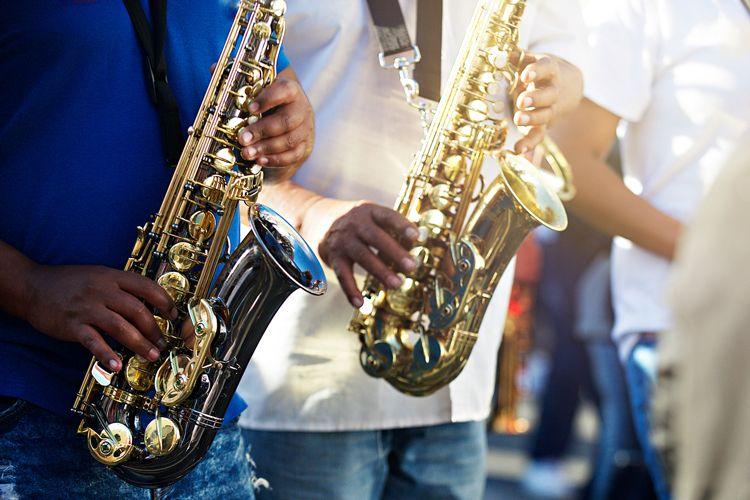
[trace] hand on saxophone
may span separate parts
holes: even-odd
[[[247,160],[254,160],[265,169],[267,180],[277,182],[291,178],[295,171],[312,153],[314,138],[314,113],[311,105],[292,69],[288,68],[280,73],[278,78],[261,92],[249,109],[252,114],[262,113],[263,117],[257,122],[246,127],[239,132],[239,141],[242,148],[241,155]]]
[[[524,137],[517,142],[514,149],[517,154],[525,154],[533,151],[545,137],[548,127],[559,117],[577,108],[582,98],[583,82],[581,71],[576,67],[562,59],[552,55],[526,53],[519,65],[520,76],[519,81],[519,91],[515,101],[516,111],[513,118],[514,123],[524,131]]]
[[[159,328],[145,303],[152,306],[166,318],[176,319],[177,311],[171,298],[161,287],[151,280],[133,273],[96,266],[44,266],[35,264],[25,273],[24,288],[25,301],[22,317],[39,331],[51,337],[61,340],[80,343],[98,359],[102,367],[116,372],[122,368],[122,362],[104,339],[105,334],[136,353],[151,361],[156,361],[166,347]]]
[[[403,280],[397,275],[397,271],[410,272],[416,268],[416,261],[408,254],[419,235],[417,227],[396,211],[367,202],[350,202],[353,207],[334,222],[330,227],[318,247],[319,254],[326,264],[333,269],[350,303],[357,308],[362,307],[363,299],[354,277],[353,267],[356,263],[389,288],[398,288]]]

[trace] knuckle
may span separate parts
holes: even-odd
[[[292,116],[291,113],[284,113],[280,116],[282,128],[286,131],[291,130],[294,128],[294,121]]]
[[[298,141],[297,140],[294,134],[290,133],[288,134],[287,134],[284,140],[285,145],[288,149],[292,149],[296,147]]]

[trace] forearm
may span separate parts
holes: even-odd
[[[28,294],[27,277],[36,265],[33,261],[29,259],[14,248],[0,240],[0,274],[3,278],[0,281],[0,310],[17,317],[24,319],[26,307],[25,306],[29,301]]]
[[[301,229],[303,221],[307,212],[312,205],[324,198],[322,196],[310,190],[306,189],[290,180],[281,182],[270,185],[264,185],[258,201],[272,207],[286,218],[297,230]]]
[[[674,256],[676,247],[682,228],[680,222],[657,209],[647,201],[635,194],[627,188],[620,177],[599,157],[572,154],[568,158],[580,174],[575,176],[577,195],[567,206],[576,215],[597,229],[611,236],[621,236],[641,247],[671,260]]]

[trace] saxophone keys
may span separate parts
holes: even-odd
[[[497,46],[494,46],[487,50],[487,60],[492,66],[498,70],[504,70],[508,69],[509,62],[509,57],[508,52],[501,49]]]
[[[170,454],[177,446],[181,437],[181,433],[179,428],[175,422],[168,418],[164,417],[158,417],[149,423],[144,432],[144,443],[148,452],[155,456],[162,456]]]
[[[116,465],[125,461],[130,457],[134,448],[132,434],[127,426],[118,422],[109,424],[101,433],[91,433],[89,437],[88,444],[90,450],[95,459],[104,464],[110,466]]]
[[[453,201],[452,191],[450,186],[446,184],[439,184],[431,186],[428,197],[433,207],[442,211],[450,207]]]
[[[430,236],[437,237],[441,234],[443,230],[447,229],[449,223],[446,215],[441,210],[435,209],[430,209],[421,214],[419,225],[426,228],[429,232]]]
[[[258,22],[253,26],[252,31],[254,35],[260,39],[267,39],[271,37],[272,31],[270,24],[263,22]]]
[[[172,298],[176,304],[182,303],[190,289],[189,280],[183,275],[177,272],[168,272],[158,278],[157,282]]]
[[[409,316],[416,310],[417,310],[420,296],[418,284],[414,279],[401,275],[403,282],[399,288],[386,292],[386,299],[389,309],[398,315]]]
[[[175,330],[173,324],[168,320],[155,314],[154,318],[162,334],[162,335],[169,344],[173,344],[178,343],[182,341],[181,337],[175,334]]]
[[[154,374],[155,372],[154,365],[144,358],[138,355],[135,355],[129,359],[127,365],[126,365],[125,376],[127,382],[131,388],[137,391],[146,391],[152,387]]]
[[[471,121],[477,123],[484,121],[488,118],[489,111],[489,107],[486,102],[476,99],[471,101],[466,105],[467,113],[467,118]]]
[[[191,237],[197,240],[205,240],[211,237],[214,233],[216,229],[216,218],[213,213],[206,211],[197,211],[190,216],[188,230]]]
[[[431,335],[423,334],[414,346],[412,357],[413,357],[413,366],[415,371],[422,372],[428,371],[435,368],[439,362],[443,354],[444,349],[438,339]]]
[[[227,135],[228,135],[233,139],[237,140],[238,136],[242,129],[247,126],[247,122],[244,118],[238,117],[232,117],[224,123],[223,128],[227,131]]]
[[[262,80],[258,80],[251,84],[241,87],[237,92],[235,103],[236,107],[242,111],[249,112],[249,107],[264,88]]]
[[[442,174],[445,178],[447,180],[451,182],[455,181],[466,169],[466,159],[460,155],[451,155],[441,163],[442,169]]]
[[[95,381],[100,385],[106,387],[110,385],[113,378],[115,374],[106,370],[100,366],[97,360],[92,366],[91,370],[91,374]]]
[[[360,352],[360,363],[366,373],[370,376],[379,378],[384,377],[394,364],[396,359],[396,354],[391,346],[385,341],[379,340],[374,343],[371,349],[364,345]]]
[[[236,164],[236,156],[231,148],[222,148],[213,155],[212,167],[220,172],[225,173],[231,172]]]
[[[217,204],[222,201],[227,184],[227,183],[223,176],[219,175],[213,175],[204,180],[201,193],[205,199],[211,203]]]
[[[200,250],[193,244],[186,242],[180,242],[171,247],[169,251],[169,261],[171,266],[176,270],[182,272],[186,271],[190,269],[200,262],[199,257],[201,254]]]
[[[270,5],[271,10],[276,17],[281,17],[285,15],[287,8],[287,3],[283,0],[273,0]]]

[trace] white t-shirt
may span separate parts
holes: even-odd
[[[689,221],[700,201],[750,125],[750,16],[740,0],[592,0],[585,14],[590,30],[590,65],[586,74],[586,97],[623,118],[622,154],[625,183],[635,192],[664,212],[683,222]],[[618,238],[613,248],[613,294],[616,316],[614,336],[624,357],[628,354],[637,332],[659,332],[671,327],[670,313],[665,302],[665,287],[670,269],[669,261]]]
[[[419,398],[403,395],[382,380],[367,376],[359,363],[360,342],[357,336],[347,330],[353,311],[331,271],[327,272],[330,281],[329,292],[322,299],[296,293],[286,302],[266,332],[238,390],[250,407],[242,415],[240,425],[257,429],[324,431],[385,429],[484,419],[488,415],[493,389],[496,358],[505,319],[513,274],[512,267],[503,277],[490,304],[471,357],[463,372],[454,382],[429,397]],[[397,73],[379,67],[377,40],[371,30],[366,0],[288,0],[286,51],[316,111],[317,139],[314,153],[294,178],[301,185],[327,197],[349,200],[367,199],[391,207],[404,181],[412,156],[419,150],[422,133],[418,113],[406,104]],[[522,31],[523,41],[536,51],[554,53],[576,63],[579,28],[567,28],[563,12],[578,10],[576,0],[531,1]],[[476,5],[476,0],[446,0],[444,22],[443,77],[447,78]],[[407,22],[414,33],[416,1],[401,0]],[[491,179],[497,174],[497,165],[487,164]],[[535,27],[531,44],[529,27]]]

